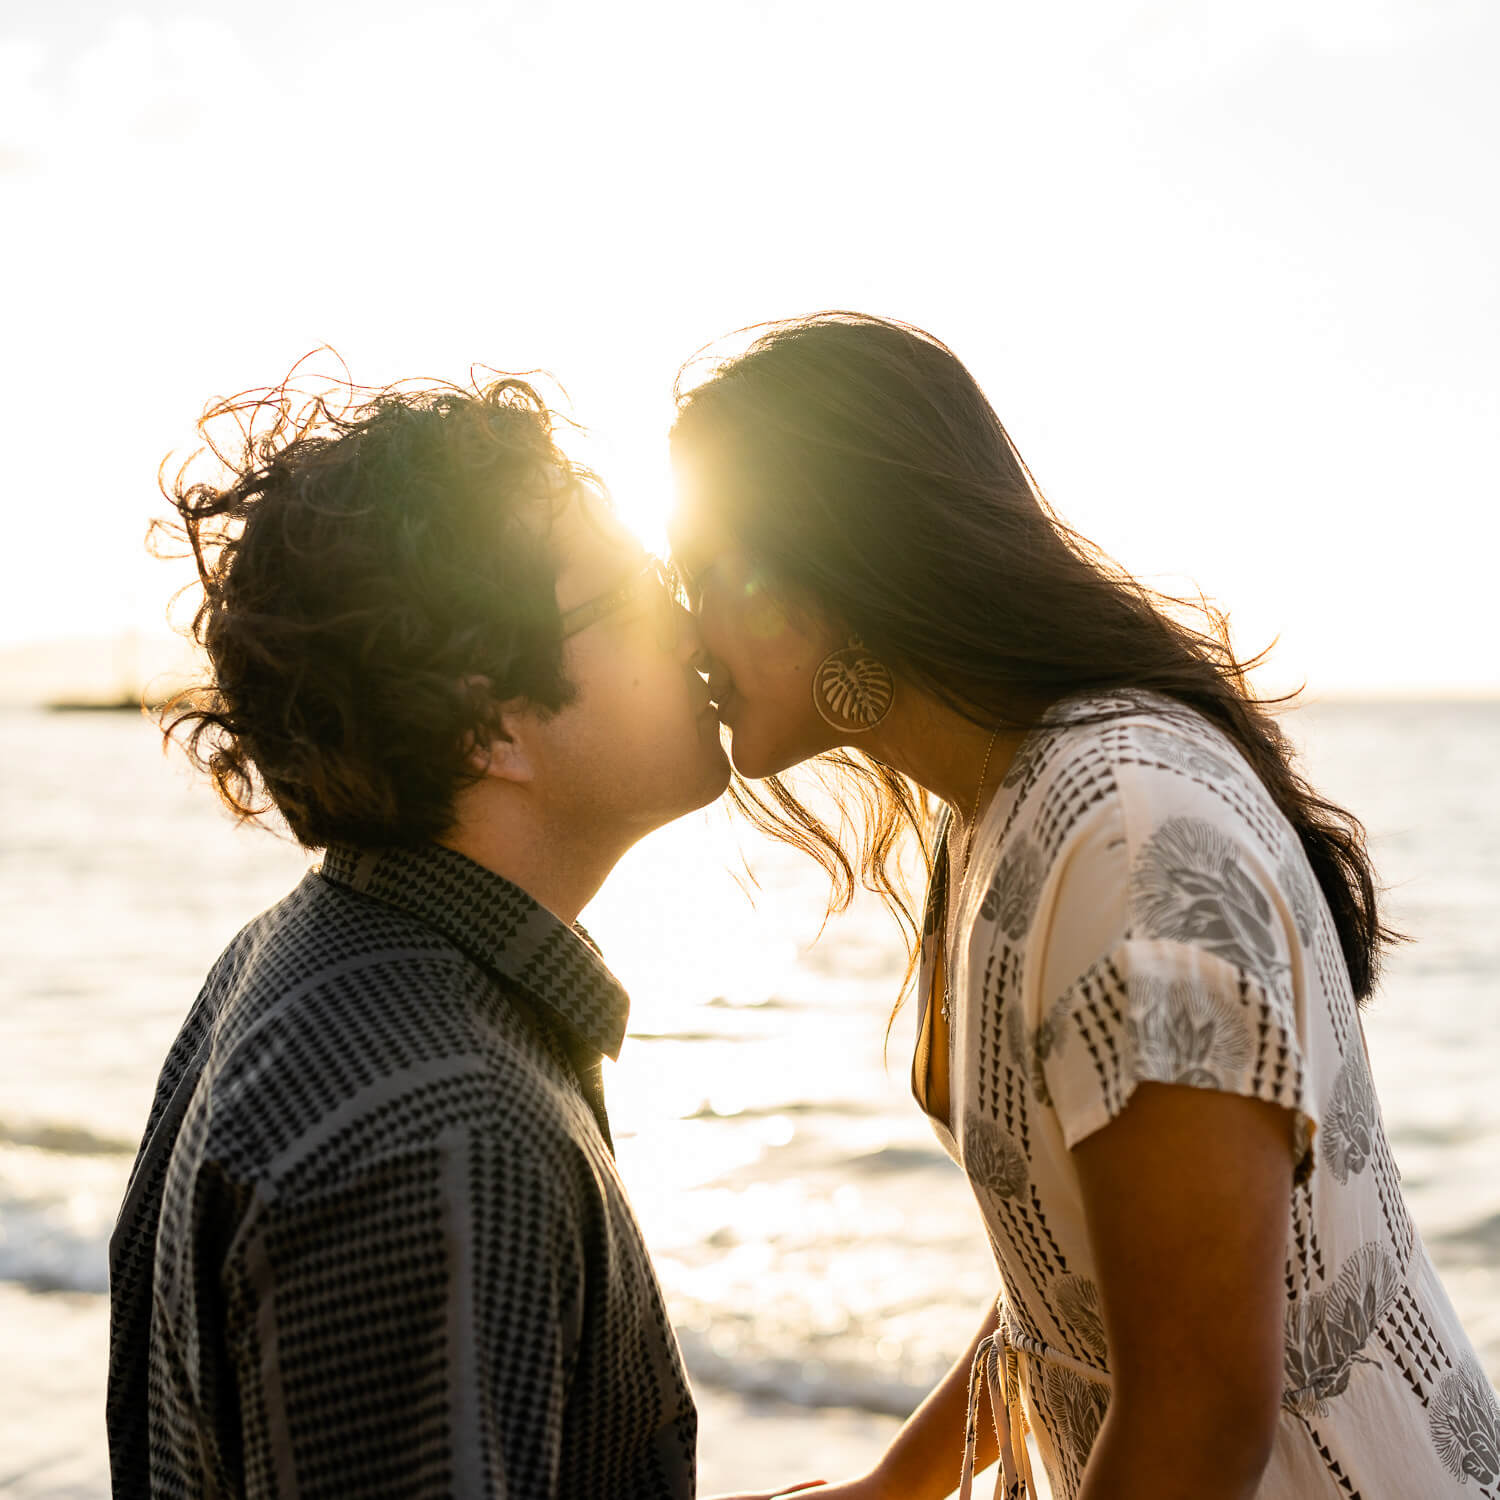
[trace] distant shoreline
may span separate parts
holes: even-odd
[[[201,677],[207,664],[201,652],[186,638],[160,630],[146,629],[112,636],[0,641],[0,708],[43,708],[55,702],[84,710],[123,704],[126,687],[143,692],[155,705],[170,699],[175,692]],[[1500,702],[1500,680],[1489,682],[1396,683],[1388,686],[1318,687],[1314,678],[1303,701],[1305,705],[1384,702],[1443,703]],[[1252,675],[1252,686],[1266,699],[1296,686],[1301,679],[1274,665]]]
[[[148,704],[138,697],[122,697],[118,699],[102,700],[55,700],[45,702],[39,706],[45,711],[53,713],[68,713],[131,712],[148,716],[157,705]]]

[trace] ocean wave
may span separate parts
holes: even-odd
[[[935,1147],[915,1146],[888,1146],[879,1150],[848,1157],[843,1164],[845,1170],[857,1174],[881,1174],[938,1168],[951,1169],[951,1162],[943,1152]]]
[[[686,1365],[693,1381],[743,1395],[769,1398],[811,1408],[840,1407],[899,1417],[907,1417],[929,1392],[932,1381],[899,1374],[872,1374],[868,1364],[849,1359],[763,1355],[748,1358],[716,1349],[708,1336],[689,1328],[677,1330]]]
[[[1500,1210],[1431,1236],[1434,1247],[1441,1246],[1445,1259],[1458,1260],[1477,1259],[1488,1265],[1493,1264],[1500,1253]]]
[[[0,1194],[0,1281],[18,1283],[33,1291],[105,1294],[108,1290],[108,1242],[113,1222],[89,1203],[54,1197],[20,1198]]]
[[[683,1043],[716,1044],[721,1043],[739,1043],[751,1039],[740,1034],[727,1032],[689,1031],[659,1032],[633,1031],[627,1032],[628,1040],[642,1042],[660,1042],[665,1041]]]
[[[753,1014],[757,1013],[801,1008],[785,999],[774,995],[764,997],[757,996],[744,1000],[732,999],[722,994],[703,1002],[705,1008],[729,1010]]]
[[[857,1117],[878,1117],[885,1113],[879,1105],[855,1100],[789,1100],[784,1102],[726,1110],[716,1109],[711,1100],[705,1099],[695,1110],[680,1117],[685,1120],[707,1120],[746,1121],[784,1116],[826,1116],[834,1118]]]
[[[16,1123],[0,1120],[0,1146],[23,1147],[78,1157],[124,1156],[134,1158],[139,1143],[101,1135],[79,1124]]]

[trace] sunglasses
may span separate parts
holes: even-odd
[[[642,568],[617,587],[583,602],[561,613],[561,638],[566,639],[644,597],[655,607],[660,625],[659,636],[664,647],[675,642],[680,622],[678,613],[685,605],[684,592],[676,569],[661,559],[651,556]]]

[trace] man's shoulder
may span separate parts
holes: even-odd
[[[297,890],[245,930],[221,959],[219,996],[195,1105],[212,1140],[203,1144],[237,1174],[269,1182],[345,1155],[351,1160],[451,1132],[518,1133],[554,1145],[572,1132],[581,1101],[569,1084],[566,1057],[520,995],[434,930],[408,915],[310,875]]]
[[[228,968],[225,978],[243,989],[278,994],[335,978],[346,972],[429,958],[441,965],[461,956],[449,938],[413,915],[325,878],[315,867],[296,887],[242,930],[219,961]]]
[[[229,945],[210,974],[206,989],[215,991],[216,1047],[224,1057],[274,1021],[314,1025],[325,1032],[344,1033],[355,1042],[366,1028],[391,1010],[419,1011],[436,1021],[452,1009],[429,1003],[444,996],[464,997],[495,982],[445,935],[407,913],[364,896],[311,871],[295,889],[245,927]]]

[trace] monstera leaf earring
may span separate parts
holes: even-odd
[[[852,734],[867,732],[880,724],[889,712],[894,694],[894,679],[888,667],[865,647],[858,634],[851,636],[848,645],[825,656],[814,673],[813,686],[814,704],[822,718],[835,729]]]

